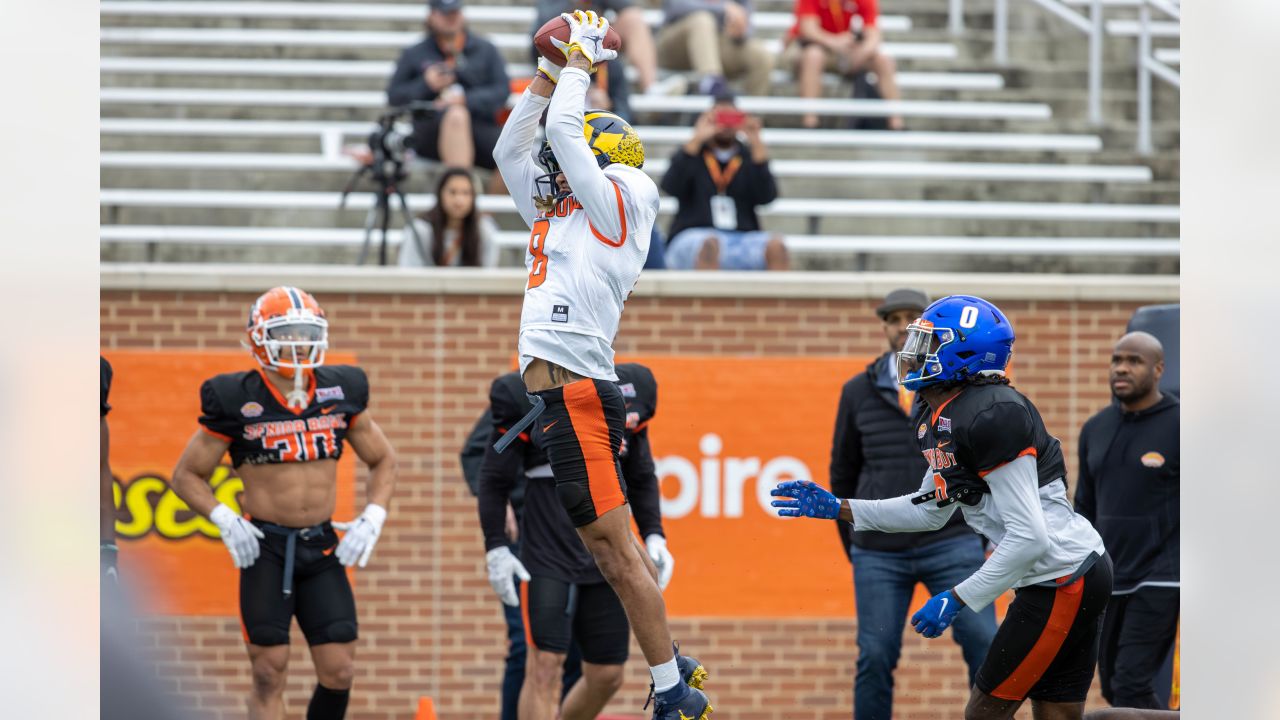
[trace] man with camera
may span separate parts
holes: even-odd
[[[717,96],[712,107],[701,115],[695,123],[693,136],[674,153],[660,188],[678,200],[679,206],[669,231],[670,240],[666,249],[666,264],[671,269],[787,270],[789,259],[782,236],[761,230],[755,207],[772,202],[778,195],[776,182],[769,168],[767,149],[761,139],[761,121],[737,108],[733,96],[726,93]],[[740,133],[746,137],[746,143],[739,139]]]
[[[504,62],[498,50],[491,42],[467,32],[462,14],[462,0],[429,0],[429,12],[426,22],[427,35],[423,41],[406,49],[401,55],[387,89],[388,103],[394,107],[416,102],[432,104],[433,109],[414,112],[414,133],[409,142],[418,156],[440,161],[447,166],[469,168],[477,164],[495,170],[492,151],[500,131],[496,119],[497,113],[505,106],[510,90]]]

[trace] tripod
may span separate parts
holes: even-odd
[[[422,241],[413,224],[413,215],[408,208],[408,201],[399,187],[409,177],[404,167],[404,137],[393,131],[393,121],[397,114],[393,111],[379,118],[379,127],[369,138],[369,147],[374,153],[374,159],[353,173],[342,190],[342,196],[338,201],[338,210],[346,209],[348,196],[362,177],[369,176],[374,182],[374,203],[365,216],[365,242],[360,248],[360,259],[356,260],[356,265],[364,265],[369,255],[369,248],[375,223],[380,228],[381,242],[378,251],[378,265],[387,265],[387,228],[392,218],[392,196],[396,196],[404,219],[404,225],[422,252]]]

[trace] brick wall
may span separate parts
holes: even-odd
[[[327,293],[314,286],[331,319],[331,347],[356,353],[372,380],[374,413],[399,450],[402,471],[393,512],[371,568],[362,572],[358,590],[361,630],[356,687],[348,717],[363,719],[411,718],[419,695],[433,696],[442,719],[496,717],[505,635],[498,604],[486,581],[474,504],[460,476],[456,454],[484,403],[489,379],[511,368],[521,303],[514,295]],[[673,632],[711,668],[718,717],[736,720],[812,720],[850,717],[855,650],[853,619],[740,621],[715,618],[715,591],[709,590],[706,617],[675,619]],[[882,351],[882,338],[868,299],[700,298],[639,295],[629,302],[617,343],[618,352],[746,355],[843,354],[867,356]],[[1075,440],[1081,422],[1107,401],[1105,374],[1109,348],[1139,301],[1112,302],[1001,300],[1019,335],[1015,365],[1017,385],[1035,400],[1074,468]],[[114,290],[101,293],[101,341],[104,348],[225,349],[235,347],[252,293]],[[250,677],[235,618],[161,618],[150,624],[164,680],[207,718],[241,718]],[[926,642],[910,633],[897,676],[897,717],[913,720],[960,717],[967,686],[957,646],[948,641]],[[301,717],[314,682],[302,637],[295,635],[288,701],[292,717]],[[610,711],[638,716],[649,683],[643,661],[634,646],[626,684]]]

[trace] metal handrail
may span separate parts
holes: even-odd
[[[1144,155],[1150,155],[1153,151],[1151,132],[1152,99],[1151,79],[1153,75],[1180,89],[1180,73],[1164,63],[1156,59],[1151,46],[1150,15],[1152,7],[1175,19],[1180,21],[1180,8],[1167,0],[1143,0],[1139,8],[1139,24],[1140,28],[1137,53],[1138,109],[1137,151]]]
[[[1089,121],[1096,126],[1103,123],[1101,96],[1102,92],[1104,24],[1102,0],[1089,0],[1089,16],[1080,14],[1058,0],[1031,0],[1035,3],[1087,35],[1089,44],[1088,87],[1088,107]],[[994,21],[995,45],[994,50],[995,62],[1004,67],[1009,62],[1008,47],[1008,0],[995,0],[995,16]],[[1166,2],[1166,0],[1146,0],[1150,2]]]

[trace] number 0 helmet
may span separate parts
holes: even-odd
[[[633,127],[618,115],[604,110],[587,110],[584,117],[583,133],[588,146],[595,156],[599,167],[603,168],[612,163],[619,163],[639,169],[643,167],[645,156],[643,144]],[[545,141],[538,155],[539,161],[549,172],[535,179],[535,201],[552,205],[566,194],[559,191],[554,179],[562,170],[552,150],[549,141]]]
[[[954,295],[939,299],[926,308],[919,319],[909,325],[903,350],[897,354],[899,383],[911,391],[980,374],[1004,374],[1011,357],[1015,334],[1007,318],[994,304],[974,296]]]
[[[247,339],[246,345],[261,366],[275,370],[285,377],[294,378],[297,371],[322,366],[327,345],[327,322],[324,312],[312,295],[298,288],[283,286],[273,288],[262,295],[251,306],[246,329]]]

